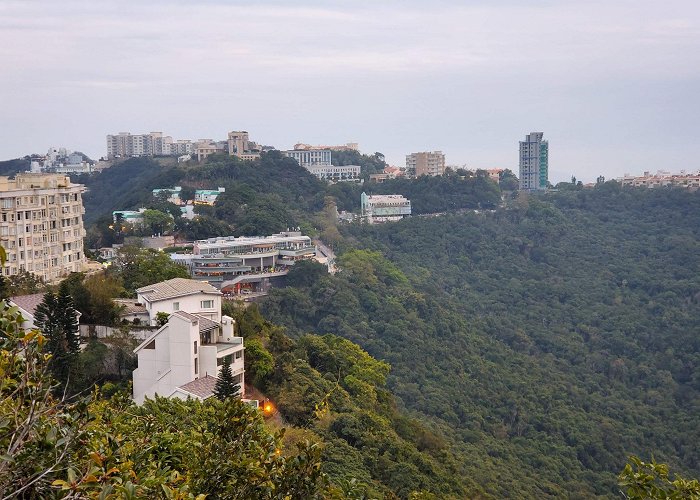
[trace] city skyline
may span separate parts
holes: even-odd
[[[435,2],[428,11],[419,2],[346,3],[300,2],[293,7],[273,0],[245,7],[217,1],[189,2],[4,2],[0,7],[0,64],[6,69],[0,86],[5,122],[0,159],[10,159],[61,145],[98,157],[105,155],[104,135],[128,130],[138,134],[159,129],[174,137],[225,139],[227,130],[247,130],[261,143],[288,150],[297,142],[328,144],[358,142],[363,153],[383,152],[390,164],[402,166],[406,155],[416,151],[443,150],[449,165],[518,170],[517,142],[532,130],[544,131],[551,145],[549,179],[554,183],[574,177],[590,183],[600,174],[610,178],[637,172],[662,170],[698,170],[700,155],[697,88],[700,77],[700,6],[691,1],[643,2],[554,2],[543,0],[516,3],[507,1]]]

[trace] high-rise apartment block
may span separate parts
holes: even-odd
[[[548,183],[548,141],[543,140],[543,132],[533,132],[525,137],[525,141],[520,141],[519,146],[519,172],[520,176],[519,181],[521,190],[546,190]]]
[[[156,156],[173,154],[171,151],[172,137],[168,136],[164,136],[162,132],[151,132],[147,134],[139,134],[133,135],[128,132],[122,132],[116,135],[107,135],[107,154],[108,158],[137,156]]]
[[[68,176],[54,174],[32,173],[16,174],[14,179],[0,176],[0,243],[6,250],[7,260],[1,272],[4,276],[15,275],[24,271],[37,275],[47,281],[53,281],[70,273],[83,271],[86,261],[83,249],[83,240],[84,236],[82,195],[85,186],[78,184],[72,184]]]
[[[408,174],[418,177],[425,175],[435,176],[444,174],[445,170],[445,155],[440,151],[435,151],[433,152],[423,152],[413,153],[406,156],[406,169]]]

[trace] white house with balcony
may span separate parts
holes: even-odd
[[[167,397],[206,399],[212,396],[216,380],[222,367],[226,364],[230,365],[236,383],[240,384],[242,393],[244,389],[244,351],[243,338],[235,336],[235,321],[230,317],[224,316],[218,321],[214,321],[201,315],[180,311],[173,312],[167,323],[147,338],[134,350],[138,359],[138,366],[133,373],[133,398],[137,404],[142,404],[146,397],[152,398],[157,395]]]
[[[198,315],[215,322],[221,322],[221,292],[207,282],[181,278],[175,278],[158,283],[142,287],[136,290],[137,294],[136,302],[145,306],[151,326],[155,326],[158,312],[162,312],[170,315],[178,311],[185,311],[189,313]]]

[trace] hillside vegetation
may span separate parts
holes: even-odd
[[[309,437],[332,444],[324,449],[324,471],[340,482],[356,478],[372,493],[428,491],[443,497],[476,495],[527,498],[615,498],[618,494],[617,475],[631,454],[666,462],[683,474],[700,476],[700,337],[700,194],[676,190],[624,190],[613,181],[588,190],[575,187],[539,196],[518,195],[496,210],[501,194],[497,186],[482,175],[466,176],[454,171],[445,176],[364,185],[324,185],[292,161],[273,151],[254,163],[216,155],[203,165],[167,166],[137,158],[89,179],[86,203],[91,220],[109,221],[108,210],[154,205],[150,189],[172,185],[227,188],[214,207],[200,208],[200,213],[216,223],[201,227],[198,235],[219,235],[223,223],[235,234],[267,234],[298,225],[308,233],[333,236],[340,272],[333,276],[307,262],[288,275],[289,288],[274,290],[261,306],[266,320],[256,319],[246,341],[252,381],[279,401],[280,413]],[[355,209],[362,189],[372,192],[397,192],[411,197],[416,213],[448,212],[438,217],[417,217],[384,226],[334,226],[332,208]],[[274,325],[285,328],[294,341],[281,340]]]
[[[700,336],[700,194],[674,190],[622,190],[614,181],[592,190],[561,192],[539,197],[520,196],[509,209],[490,214],[451,215],[428,219],[416,218],[385,226],[353,226],[344,231],[345,250],[339,260],[340,273],[310,282],[290,274],[294,288],[272,291],[262,311],[297,337],[309,332],[339,335],[359,344],[373,356],[391,363],[388,385],[404,407],[432,424],[456,444],[468,475],[496,497],[617,497],[616,476],[630,454],[656,458],[696,477],[700,471]]]
[[[118,240],[112,229],[112,211],[146,207],[176,216],[175,231],[184,239],[201,239],[223,234],[248,235],[272,234],[293,227],[300,227],[305,233],[314,235],[324,225],[318,214],[328,206],[328,200],[333,199],[338,209],[360,212],[360,192],[404,194],[412,200],[415,213],[427,213],[458,209],[493,208],[500,202],[500,191],[497,185],[483,176],[467,177],[454,174],[438,178],[424,177],[416,181],[398,180],[381,184],[371,183],[364,185],[349,183],[329,184],[316,178],[294,160],[283,156],[279,151],[271,151],[254,161],[244,161],[224,155],[213,155],[203,163],[174,164],[147,158],[131,158],[97,174],[74,176],[73,181],[86,184],[87,190],[84,196],[85,220],[91,229],[88,236],[88,246],[92,248],[110,245]],[[225,188],[213,207],[199,206],[194,209],[201,219],[191,222],[179,221],[179,209],[174,205],[155,199],[152,194],[152,189],[170,187],[180,185],[190,190]],[[372,158],[361,155],[363,165]]]

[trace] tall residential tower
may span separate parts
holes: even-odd
[[[1,272],[6,277],[27,271],[49,282],[54,281],[71,273],[83,271],[86,261],[83,246],[84,236],[82,194],[85,190],[84,185],[71,183],[69,176],[54,174],[25,173],[16,175],[15,180],[0,176],[0,245],[5,248],[8,257]]]
[[[445,170],[445,155],[440,151],[435,151],[433,152],[419,152],[410,154],[406,156],[406,169],[409,174],[418,177],[424,175],[435,176],[444,174]]]
[[[543,140],[543,132],[533,132],[526,136],[525,141],[520,141],[519,154],[519,163],[520,185],[520,190],[542,190],[546,189],[548,182],[548,141]]]

